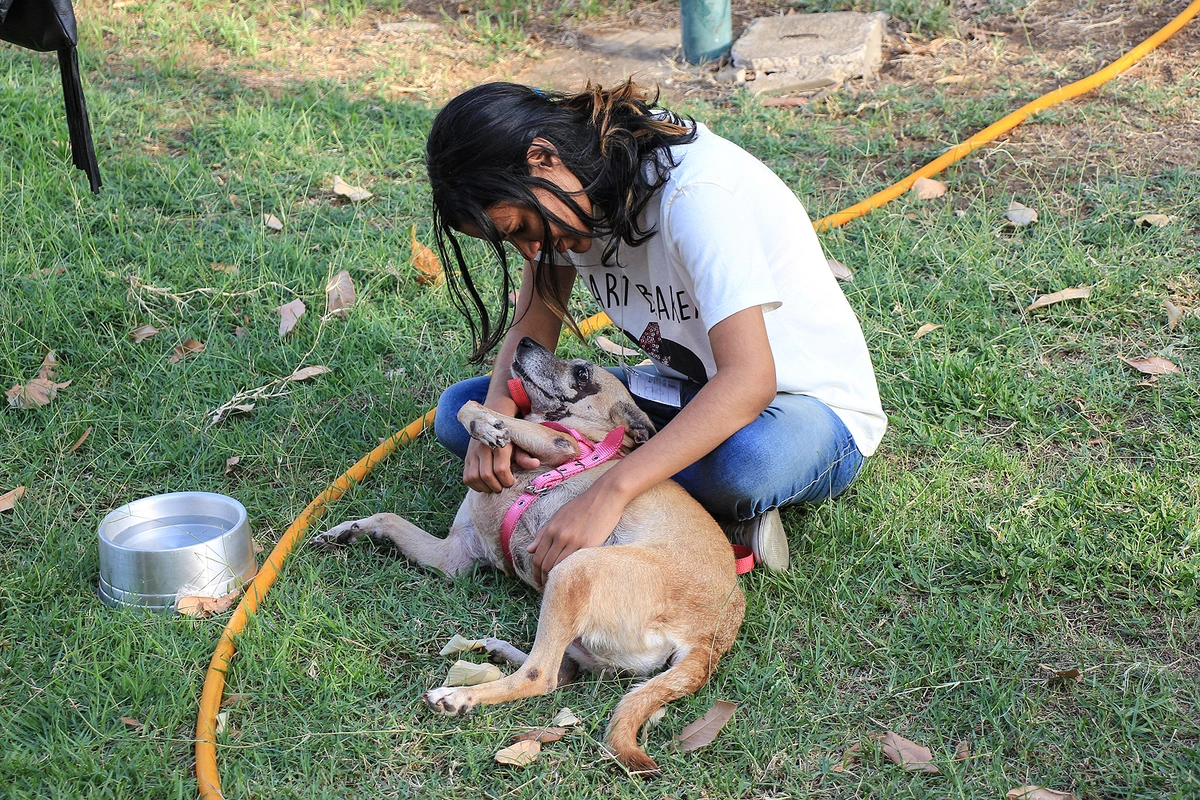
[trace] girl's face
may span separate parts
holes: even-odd
[[[537,261],[545,236],[542,217],[536,210],[511,202],[500,202],[487,209],[487,214],[506,241],[510,242],[528,261]],[[527,155],[532,176],[552,183],[572,197],[589,219],[592,211],[591,200],[582,191],[581,182],[565,165],[547,140],[535,137]],[[534,188],[533,193],[542,209],[577,230],[590,230],[590,225],[571,210],[557,195],[543,188]],[[571,234],[561,226],[551,223],[550,238],[556,253],[574,252],[581,253],[588,251],[593,243],[590,237]],[[466,225],[462,232],[479,238],[479,232]]]

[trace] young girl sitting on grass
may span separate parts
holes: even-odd
[[[749,545],[767,569],[786,571],[790,555],[778,508],[835,497],[846,490],[877,446],[887,426],[861,327],[827,264],[807,213],[790,189],[763,163],[700,124],[664,110],[632,81],[612,91],[593,86],[575,95],[552,94],[508,82],[482,85],[454,98],[436,117],[427,144],[427,166],[433,194],[435,235],[444,262],[452,298],[470,324],[478,363],[499,343],[493,374],[456,383],[439,400],[435,425],[438,441],[464,459],[464,482],[479,492],[496,492],[513,484],[512,465],[531,470],[538,461],[510,446],[494,450],[469,437],[455,416],[468,399],[510,416],[518,412],[507,386],[514,349],[525,335],[554,351],[565,322],[573,326],[565,307],[578,278],[619,328],[650,357],[653,366],[616,370],[659,431],[563,508],[539,531],[531,547],[538,581],[575,550],[604,544],[630,500],[662,480],[674,478],[719,520],[734,543]],[[500,261],[503,275],[490,313],[463,256],[458,234],[485,240]],[[510,283],[506,242],[525,259],[513,321],[508,325]]]

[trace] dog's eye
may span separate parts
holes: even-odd
[[[584,386],[588,383],[589,377],[589,371],[587,367],[582,365],[578,365],[573,368],[572,373],[574,381],[577,386]]]

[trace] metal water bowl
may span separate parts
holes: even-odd
[[[99,526],[100,577],[97,594],[109,606],[137,606],[166,611],[174,608],[178,598],[187,596],[218,597],[228,594],[252,579],[257,569],[246,509],[237,500],[220,494],[201,492],[179,492],[138,499],[107,514]]]

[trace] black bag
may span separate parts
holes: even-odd
[[[60,67],[73,161],[74,165],[87,173],[93,193],[99,193],[101,183],[80,76],[76,45],[78,40],[75,17],[70,0],[0,0],[0,39],[37,51],[57,51]]]

